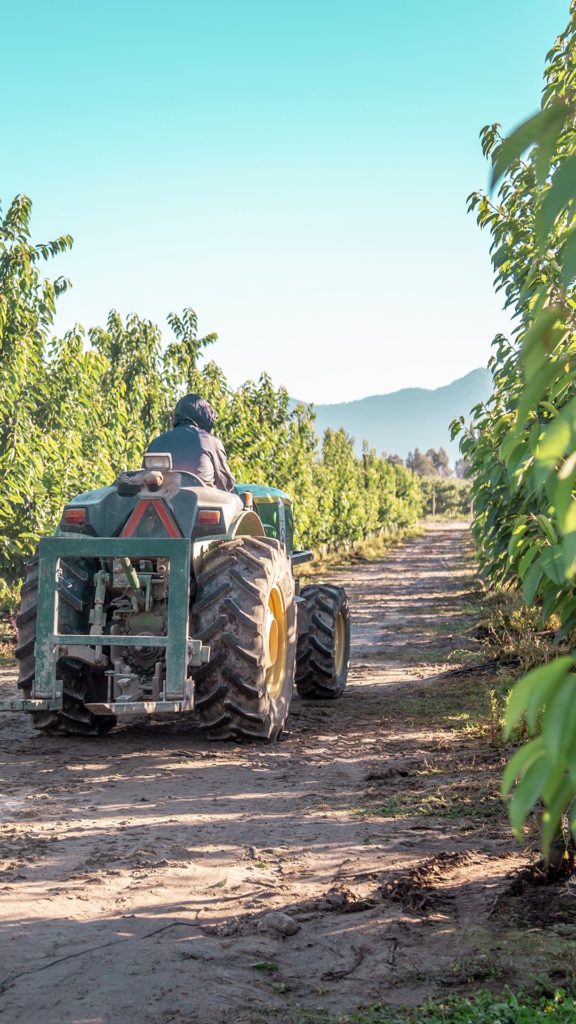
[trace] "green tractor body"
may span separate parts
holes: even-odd
[[[291,498],[276,488],[239,484],[232,493],[205,486],[190,473],[173,470],[170,453],[147,453],[142,470],[123,473],[113,485],[78,495],[65,507],[56,535],[42,539],[36,556],[30,561],[17,622],[20,699],[4,701],[0,709],[29,711],[37,728],[45,732],[98,735],[108,731],[121,717],[136,714],[193,713],[200,728],[211,738],[275,739],[285,726],[294,682],[303,697],[339,697],[346,682],[350,639],[347,601],[341,588],[316,585],[299,590],[292,567],[311,558],[309,551],[295,551]]]

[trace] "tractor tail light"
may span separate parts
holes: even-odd
[[[86,509],[81,507],[64,508],[62,519],[65,525],[82,526],[86,524]]]
[[[199,526],[208,527],[208,526],[217,528],[220,524],[221,518],[221,514],[220,510],[204,509],[199,509],[197,515],[197,522]]]

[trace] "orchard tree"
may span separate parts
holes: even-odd
[[[25,559],[34,547],[36,533],[43,526],[43,509],[35,507],[36,481],[41,474],[50,449],[44,428],[38,417],[38,407],[46,403],[48,384],[44,371],[44,360],[48,338],[53,324],[56,300],[68,287],[68,281],[61,277],[53,281],[42,276],[41,263],[71,248],[72,238],[65,234],[48,243],[32,244],[30,231],[31,201],[23,194],[13,200],[4,215],[0,207],[0,573],[10,582],[20,577]]]
[[[548,53],[541,109],[503,140],[497,123],[487,126],[481,134],[484,153],[492,160],[492,188],[497,194],[473,193],[468,201],[479,222],[492,236],[491,249],[496,285],[516,318],[512,341],[498,336],[491,362],[493,393],[488,401],[475,407],[470,429],[464,429],[462,421],[454,423],[454,434],[462,431],[461,450],[471,467],[475,515],[474,530],[484,574],[489,584],[519,587],[527,604],[539,607],[542,623],[560,623],[555,641],[574,640],[576,626],[576,5],[572,3],[568,26]],[[576,837],[576,758],[576,660],[570,653],[536,669],[517,684],[508,702],[507,734],[524,715],[533,738],[512,757],[502,780],[511,820],[518,835],[531,809],[541,800],[544,806],[542,837],[545,854],[559,828],[562,814],[571,808],[571,830]]]

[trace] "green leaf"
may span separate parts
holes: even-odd
[[[558,538],[550,520],[550,519],[542,514],[537,514],[536,517],[538,523],[545,537],[554,545],[558,543]]]
[[[576,747],[572,746],[568,751],[567,754],[565,766],[571,779],[573,785],[576,787]]]
[[[555,173],[551,184],[536,215],[535,224],[537,236],[540,248],[544,247],[555,220],[559,214],[569,202],[576,197],[576,153],[561,162]]]
[[[524,823],[530,811],[540,796],[543,787],[545,783],[549,767],[545,757],[540,757],[533,762],[523,775],[521,780],[516,787],[508,805],[508,813],[515,835],[521,840]]]
[[[576,599],[572,598],[564,601],[560,616],[562,627],[557,633],[555,639],[558,642],[566,637],[576,625]]]
[[[524,535],[528,529],[528,524],[525,518],[521,518],[513,528],[508,547],[508,553],[510,557],[513,557],[518,546],[521,545],[524,539]]]
[[[540,372],[527,381],[520,397],[517,414],[517,422],[514,429],[516,437],[534,407],[539,403],[551,384],[558,376],[558,367],[553,360],[542,365]]]
[[[561,543],[566,579],[571,580],[576,573],[576,531],[572,531],[564,536]]]
[[[540,558],[531,565],[523,580],[522,590],[526,603],[530,606],[533,602],[544,574]]]
[[[557,836],[561,827],[562,815],[569,807],[574,797],[576,790],[569,778],[564,777],[553,799],[548,803],[542,818],[541,843],[544,858],[548,859],[552,843]]]
[[[576,276],[576,230],[572,230],[567,239],[562,251],[560,259],[562,269],[561,278],[564,287],[568,287],[573,281]]]
[[[549,805],[555,798],[559,786],[565,776],[565,772],[561,766],[552,766],[548,760],[548,774],[545,783],[542,788],[541,797],[544,804]]]
[[[525,551],[518,565],[518,573],[522,579],[524,579],[526,572],[540,551],[540,545],[534,544]]]
[[[536,451],[543,431],[543,425],[538,420],[531,425],[528,437],[528,443],[533,455]]]
[[[266,972],[275,972],[279,970],[279,966],[277,962],[273,961],[259,961],[259,962],[250,963],[249,967],[252,969],[258,970]]]
[[[522,443],[512,453],[507,462],[508,474],[510,493],[513,493],[518,484],[518,475],[525,472],[533,460],[533,456],[526,444]]]
[[[509,793],[518,777],[521,777],[534,762],[544,756],[544,745],[541,737],[537,737],[520,747],[509,760],[503,774],[501,784],[501,795],[505,798]]]
[[[519,417],[513,429],[509,432],[501,443],[498,453],[500,458],[508,465],[511,459],[515,456],[516,452],[524,448],[524,439],[520,439],[519,430],[522,429],[525,417],[523,417],[521,422]]]
[[[509,260],[512,253],[508,245],[501,245],[492,255],[492,263],[495,270],[500,267]]]
[[[558,589],[553,588],[551,589],[547,589],[544,593],[539,615],[539,619],[542,626],[546,626],[547,623],[550,616],[554,611],[561,597],[562,592],[560,588]]]
[[[559,409],[550,402],[545,400],[539,402],[540,407],[551,414],[553,417],[558,415]],[[556,374],[558,371],[556,367]]]
[[[576,529],[576,503],[573,496],[574,487],[576,480],[576,468],[567,476],[561,476],[564,466],[554,479],[550,491],[550,499],[555,508],[559,528],[564,534]]]
[[[543,716],[542,734],[549,761],[553,764],[560,765],[565,762],[567,751],[576,745],[576,677],[571,673],[564,678],[556,689]]]
[[[572,398],[557,417],[548,424],[540,435],[535,452],[535,463],[537,484],[541,485],[568,451],[573,447],[576,433],[576,398]]]
[[[496,149],[493,159],[493,166],[489,188],[493,189],[513,163],[520,158],[526,149],[533,144],[550,137],[557,138],[566,117],[566,107],[559,101],[540,111],[520,124]]]
[[[548,672],[550,673],[544,673],[539,684],[532,692],[527,702],[526,709],[526,718],[529,730],[533,733],[536,728],[539,716],[546,707],[558,689],[563,683],[565,676],[558,673]],[[543,744],[542,735],[539,738]],[[549,666],[543,666],[544,669]]]
[[[556,659],[552,662],[539,667],[529,672],[516,683],[511,692],[507,703],[504,734],[507,739],[512,730],[524,713],[528,710],[533,694],[537,692],[541,686],[548,685],[554,680],[560,681],[569,673],[576,662],[576,658],[565,655]]]
[[[549,354],[553,351],[565,332],[563,321],[564,311],[556,306],[547,306],[535,316],[531,324],[522,336],[522,359],[524,364],[527,381],[531,382],[536,375],[543,372],[548,361]]]
[[[563,129],[566,116],[570,108],[562,104],[556,108],[560,119],[546,125],[539,137],[534,157],[534,167],[539,184],[543,184],[548,177],[557,149],[558,139]],[[562,117],[562,105],[565,115]]]
[[[558,479],[563,480],[572,478],[572,474],[576,471],[576,452],[574,452],[565,460],[558,473]]]
[[[566,568],[562,546],[557,544],[552,547],[546,547],[542,552],[540,558],[540,563],[545,574],[553,583],[561,586],[565,581]]]

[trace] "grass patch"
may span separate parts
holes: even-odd
[[[424,688],[395,696],[393,703],[395,713],[418,721],[422,725],[459,731],[474,736],[485,736],[489,730],[489,722],[491,711],[491,693],[494,687],[494,679],[472,674],[464,674],[452,679],[440,680]],[[506,694],[511,685],[507,683]]]
[[[492,747],[500,748],[504,747],[503,728],[507,700],[520,671],[511,676],[509,668],[496,665],[493,670],[488,669],[484,674],[471,671],[469,675],[464,672],[456,678],[441,679],[425,688],[394,697],[393,704],[395,713],[413,720],[414,724],[453,731],[468,739],[487,739]],[[510,741],[512,748],[529,738],[525,721],[521,720],[514,730]]]
[[[555,637],[560,625],[559,619],[552,615],[544,627],[542,623],[540,609],[536,607],[526,607],[521,593],[511,590],[500,590],[485,593],[480,614],[479,630],[483,635],[487,647],[492,649],[502,660],[519,662],[519,675],[570,649],[571,637],[554,646]]]
[[[487,790],[486,781],[479,781],[460,783],[446,786],[446,782],[433,790],[421,790],[403,791],[393,795],[383,801],[374,801],[357,809],[355,813],[361,817],[406,818],[417,817],[449,819],[469,818],[479,820],[505,819],[505,810],[498,791],[498,780],[494,780],[494,792]]]
[[[573,1024],[576,1020],[576,1002],[573,996],[559,990],[554,996],[537,999],[510,993],[499,997],[489,993],[481,993],[471,1000],[456,998],[439,1001],[430,1001],[416,1010],[398,1010],[384,1006],[375,1006],[366,1011],[339,1018],[339,1024],[542,1024],[552,1021],[556,1024]]]
[[[341,545],[336,549],[329,551],[325,549],[314,551],[314,561],[295,568],[294,574],[302,585],[315,581],[318,577],[330,570],[347,567],[364,562],[376,561],[382,558],[393,548],[409,539],[421,536],[424,532],[421,525],[401,529],[389,533],[385,532],[378,536],[346,545]]]
[[[350,1013],[334,1015],[324,1010],[299,1008],[269,1009],[261,1017],[257,1012],[249,1018],[254,1021],[274,1021],[278,1024],[576,1024],[576,1001],[573,993],[560,989],[551,995],[539,996],[510,992],[500,995],[487,992],[478,992],[472,999],[455,997],[429,1000],[418,1007],[394,1007],[387,1004],[376,1004],[368,1008]]]

